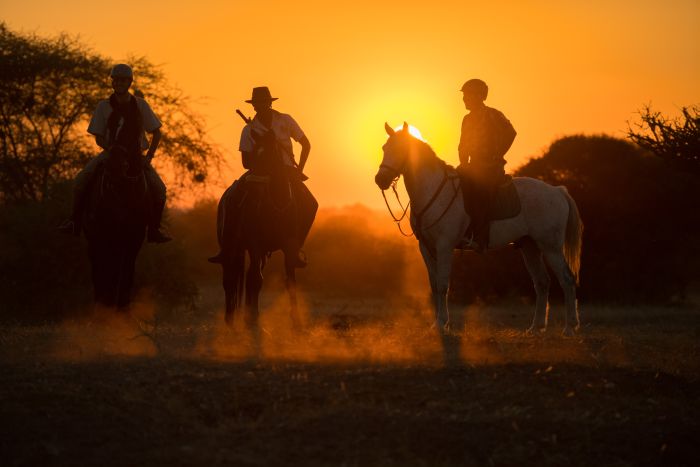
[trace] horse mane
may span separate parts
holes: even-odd
[[[443,164],[447,163],[439,157],[428,143],[406,132],[401,131],[397,131],[394,136],[393,134],[384,145],[382,149],[385,149],[387,145],[395,141],[400,141],[400,139],[405,138],[409,144],[417,145],[419,148],[421,159],[436,160]]]
[[[416,144],[419,148],[420,159],[426,162],[432,162],[442,166],[448,169],[453,169],[453,167],[437,155],[430,145],[426,142],[411,135],[409,135],[412,144]]]

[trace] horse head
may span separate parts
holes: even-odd
[[[375,183],[383,190],[388,189],[393,181],[397,179],[400,175],[404,173],[414,141],[418,141],[409,133],[409,126],[405,121],[402,128],[399,132],[394,130],[385,122],[385,129],[389,137],[383,148],[383,158],[378,171],[375,177]]]
[[[119,145],[113,145],[110,149],[104,163],[105,171],[105,175],[111,180],[115,182],[136,181],[143,172],[143,161],[141,156],[138,152],[134,153]]]
[[[253,172],[259,175],[270,175],[280,171],[284,166],[280,152],[275,134],[271,129],[263,133],[258,133],[255,131],[251,131],[251,135],[253,139],[256,150],[255,160],[253,166]]]

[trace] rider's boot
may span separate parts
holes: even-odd
[[[75,190],[74,196],[72,212],[69,218],[59,225],[57,229],[60,233],[79,236],[82,228],[81,221],[83,214],[84,204],[86,195],[85,191],[79,190]]]
[[[306,255],[304,251],[300,248],[297,251],[295,259],[295,264],[294,264],[296,268],[305,268],[308,264]]]

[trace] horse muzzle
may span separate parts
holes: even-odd
[[[375,176],[375,182],[381,190],[387,190],[391,185],[392,181],[396,178],[394,174],[390,171],[384,168],[380,168]]]

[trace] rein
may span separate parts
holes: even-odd
[[[443,165],[443,178],[440,184],[428,202],[419,212],[414,214],[416,221],[416,229],[411,228],[411,233],[407,234],[403,231],[400,223],[406,216],[411,203],[410,199],[405,208],[404,208],[401,202],[396,188],[397,182],[400,177],[401,173],[397,170],[385,164],[379,166],[397,173],[396,177],[392,182],[391,186],[397,200],[403,211],[401,216],[397,217],[392,210],[385,195],[385,190],[381,190],[384,200],[389,212],[397,226],[401,234],[407,237],[414,236],[420,238],[416,231],[420,233],[424,230],[430,229],[438,223],[446,214],[456,199],[460,191],[453,185],[454,193],[450,201],[438,218],[426,227],[421,227],[421,218],[435,202],[450,178],[457,178],[455,177],[450,177],[447,169]]]
[[[443,218],[450,208],[456,199],[459,192],[453,182],[454,193],[450,201],[446,207],[437,219],[427,227],[420,227],[420,217],[427,211],[428,207],[432,205],[435,200],[450,177],[449,176],[447,170],[444,170],[445,177],[443,179],[440,186],[429,203],[426,206],[420,213],[416,215],[416,221],[417,227],[419,231],[424,230],[430,229],[435,225]],[[452,177],[453,179],[458,177]]]
[[[413,231],[409,234],[407,234],[403,231],[401,226],[401,222],[406,216],[411,203],[410,204],[410,199],[405,208],[404,208],[401,202],[397,191],[396,186],[399,177],[393,180],[391,186],[397,200],[403,211],[400,217],[396,217],[389,204],[385,194],[385,190],[381,190],[384,200],[389,212],[397,226],[400,232],[403,236],[410,237],[414,235]]]

